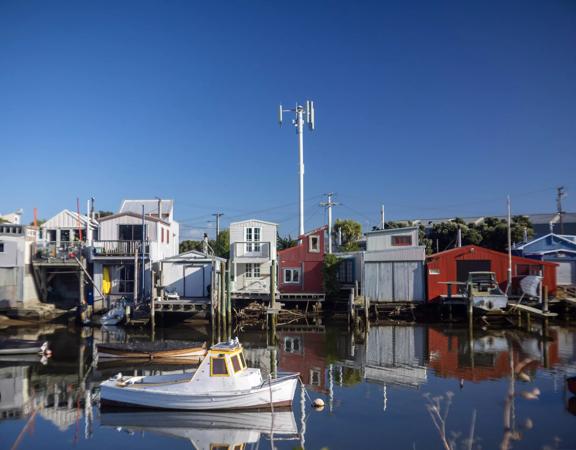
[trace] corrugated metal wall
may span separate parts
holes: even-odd
[[[365,269],[364,294],[372,301],[388,302],[399,301],[425,301],[424,263],[417,261],[412,262],[365,262]]]

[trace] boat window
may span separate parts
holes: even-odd
[[[243,368],[246,368],[247,366],[243,353],[244,352],[240,352],[239,354],[240,360],[242,364]]]
[[[246,447],[245,446],[244,444],[239,444],[235,446],[234,445],[234,450],[242,450]]]
[[[235,372],[238,372],[242,370],[242,366],[239,359],[238,355],[233,355],[231,358],[232,365],[234,369]]]
[[[227,445],[223,444],[211,444],[210,449],[211,450],[228,450],[231,448]]]
[[[224,357],[212,357],[211,360],[211,376],[226,376],[228,375],[228,371],[225,359]]]

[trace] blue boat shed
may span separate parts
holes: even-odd
[[[517,255],[529,258],[557,263],[557,284],[560,286],[572,286],[576,285],[576,235],[562,235],[550,233],[549,234],[517,246],[514,248],[513,253]]]

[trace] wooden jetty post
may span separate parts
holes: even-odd
[[[355,290],[351,288],[349,293],[348,306],[348,315],[349,321],[353,326],[355,323],[355,301],[354,303],[355,298],[354,294]]]
[[[228,334],[232,339],[232,317],[231,294],[231,265],[229,262],[226,266],[226,305],[228,321]]]
[[[273,309],[277,308],[276,307],[276,262],[275,260],[271,260],[270,275],[270,307]]]

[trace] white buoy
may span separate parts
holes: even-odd
[[[318,398],[313,401],[312,406],[315,408],[323,408],[325,405],[324,401],[322,399]]]

